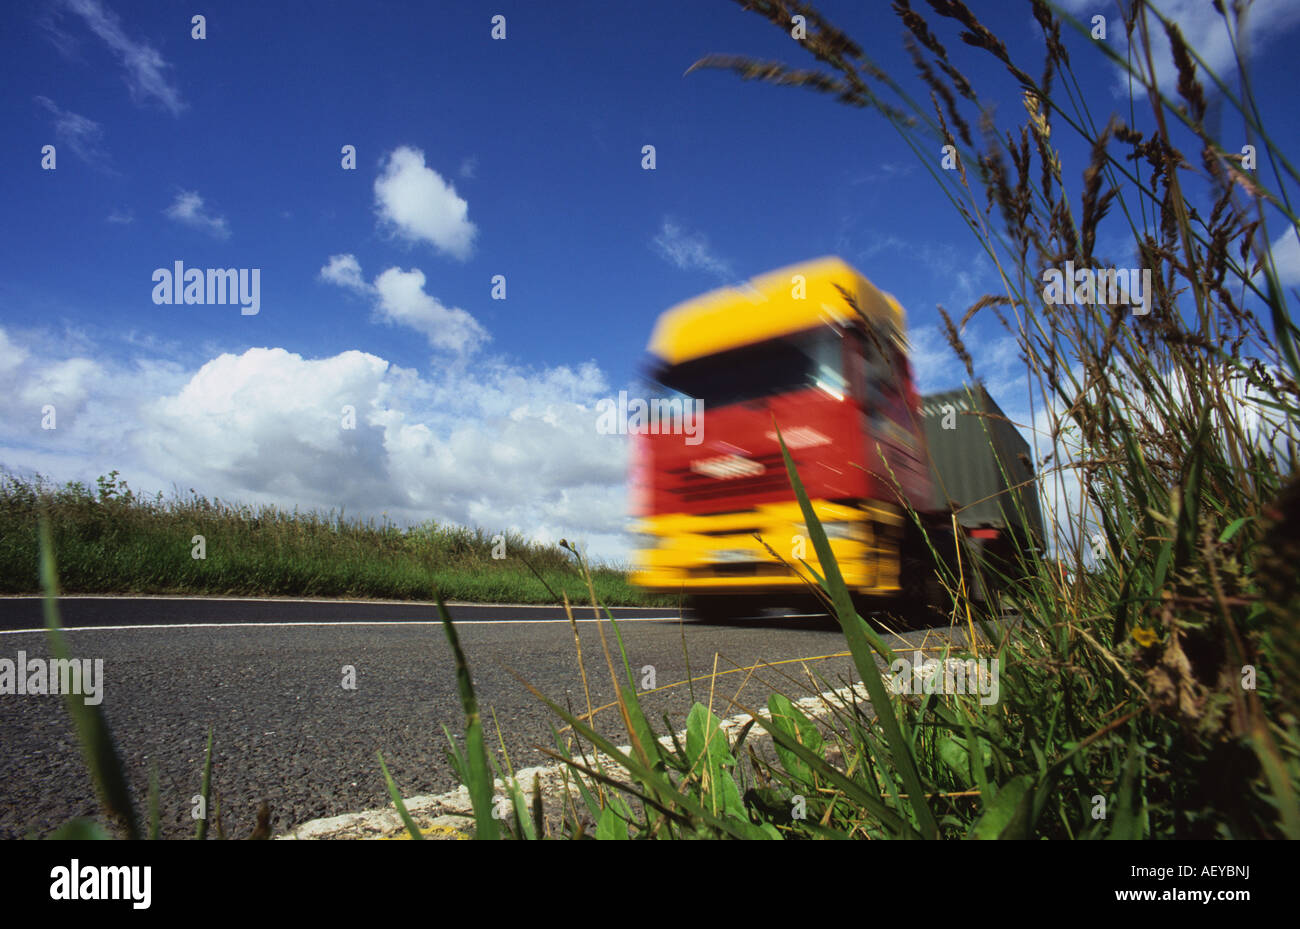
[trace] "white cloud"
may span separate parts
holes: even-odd
[[[123,225],[131,224],[134,220],[133,214],[128,210],[113,210],[106,219],[111,223]]]
[[[123,452],[140,422],[139,405],[157,392],[178,389],[182,383],[180,366],[142,356],[129,366],[107,360],[102,346],[87,342],[83,333],[68,331],[56,334],[44,331],[0,331],[0,394],[12,399],[0,412],[0,465],[49,468],[66,467],[69,456],[79,462],[87,446],[102,449],[106,457],[115,458]],[[56,407],[57,424],[54,430],[41,429],[42,407],[48,403]]]
[[[365,283],[361,275],[361,270],[358,260],[351,254],[338,254],[330,257],[327,265],[320,270],[320,279],[359,293],[367,293],[372,289]]]
[[[169,81],[166,73],[171,67],[157,50],[146,42],[130,38],[126,33],[117,14],[107,8],[98,0],[64,0],[63,5],[81,17],[89,29],[102,40],[117,57],[125,71],[125,79],[132,98],[137,101],[153,99],[174,116],[180,114],[186,106],[177,87]]]
[[[320,272],[321,279],[359,294],[373,296],[376,317],[385,323],[410,327],[425,336],[431,347],[461,355],[470,354],[491,338],[486,330],[464,309],[447,307],[424,290],[426,279],[422,271],[414,268],[406,272],[394,266],[381,273],[372,284],[366,284],[358,260],[351,254],[332,255]]]
[[[0,329],[0,378],[4,379],[1,383],[11,384],[7,376],[22,366],[29,356],[29,352],[24,348],[13,341],[4,329]]]
[[[396,149],[387,156],[374,186],[376,211],[381,221],[407,240],[428,242],[439,251],[464,261],[470,256],[477,229],[467,218],[468,204],[436,171],[426,167],[424,153],[418,149],[404,146]]]
[[[435,298],[424,292],[425,276],[418,268],[406,272],[394,266],[381,273],[375,280],[374,287],[379,297],[377,308],[381,318],[390,323],[408,326],[422,333],[433,347],[463,354],[470,352],[489,338],[488,334],[468,312],[458,308],[448,308]]]
[[[43,96],[38,96],[34,99],[54,116],[54,130],[56,140],[62,145],[67,147],[84,162],[96,167],[108,169],[109,156],[101,147],[103,132],[100,124],[82,115],[59,108],[52,100]]]
[[[88,400],[92,383],[100,377],[102,370],[96,362],[87,358],[70,358],[43,366],[30,381],[24,384],[18,395],[23,401],[34,406],[48,403],[65,409],[80,410]]]
[[[35,339],[0,330],[0,391],[20,401],[0,407],[0,466],[39,470],[57,480],[88,480],[115,467],[140,491],[168,491],[174,486],[234,501],[329,509],[414,523],[431,520],[519,531],[538,538],[586,540],[598,557],[626,558],[626,437],[598,435],[595,403],[612,392],[595,363],[537,369],[521,368],[496,360],[442,370],[429,378],[358,350],[313,360],[277,347],[220,355],[192,369],[137,356],[129,363],[58,357]],[[39,401],[60,403],[57,431],[41,431]],[[356,429],[342,429],[343,406],[355,407]]]
[[[205,210],[203,198],[195,191],[180,191],[171,205],[164,212],[168,217],[181,223],[207,232],[219,239],[227,239],[230,234],[226,218],[212,215]]]
[[[1236,70],[1236,59],[1224,18],[1218,14],[1207,0],[1162,0],[1156,6],[1165,17],[1177,24],[1186,44],[1201,57],[1209,68],[1231,87],[1230,79]],[[1245,33],[1239,39],[1244,48],[1258,50],[1279,37],[1300,20],[1300,5],[1293,0],[1254,0],[1244,21]],[[1157,84],[1163,93],[1172,99],[1176,98],[1177,71],[1164,28],[1154,16],[1149,16],[1147,26],[1152,44],[1152,59],[1155,65]],[[1090,28],[1091,16],[1102,11],[1094,0],[1064,0],[1063,7]],[[1107,14],[1108,37],[1119,44],[1117,52],[1124,57],[1126,41],[1122,21],[1118,15]],[[1116,93],[1125,96],[1129,93],[1127,73],[1122,70],[1117,78]],[[1197,75],[1209,94],[1214,89],[1213,83],[1198,64]],[[1138,72],[1145,71],[1145,57],[1131,63]],[[1225,3],[1225,9],[1230,9],[1233,4]]]
[[[1016,338],[999,328],[991,336],[984,333],[993,326],[979,327],[973,322],[960,334],[963,343],[971,356],[975,373],[999,402],[1005,404],[1008,397],[1024,395],[1027,382],[1027,370],[1020,356]],[[919,392],[928,393],[959,388],[969,379],[963,365],[949,344],[941,327],[937,325],[919,325],[911,327],[909,335],[913,373]]]
[[[726,280],[732,276],[732,270],[728,262],[719,258],[712,252],[707,237],[700,233],[688,233],[673,220],[665,218],[659,231],[651,242],[660,256],[681,270],[701,270]]]
[[[1289,227],[1274,240],[1270,247],[1271,255],[1282,287],[1291,287],[1300,285],[1300,237],[1294,227]]]

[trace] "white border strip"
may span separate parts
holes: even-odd
[[[58,600],[109,600],[132,601],[140,600],[224,602],[307,603],[365,605],[396,605],[418,607],[436,608],[436,601],[364,599],[295,598],[285,597],[211,597],[200,595],[147,595],[85,594],[67,593],[59,596]],[[521,604],[456,601],[444,601],[445,606],[526,609],[564,609],[561,604]],[[38,594],[16,595],[0,595],[0,602],[11,600],[44,600],[43,595]],[[646,610],[654,607],[632,607],[621,606],[607,608],[615,611],[624,610]],[[591,609],[589,604],[570,604],[575,609]]]
[[[392,805],[387,808],[368,810],[306,821],[273,838],[283,840],[326,839],[363,839],[405,837],[406,829]],[[472,802],[467,787],[461,784],[457,789],[438,795],[419,795],[404,799],[404,805],[429,838],[469,838],[474,825]],[[869,702],[865,686],[860,683],[791,701],[810,718],[819,719],[829,714],[833,705],[847,709],[857,702]],[[554,808],[565,785],[567,764],[556,764],[527,768],[515,772],[515,780],[527,798],[535,781],[539,783],[546,805]],[[749,721],[750,714],[740,713],[720,720],[720,729],[728,735]],[[622,767],[601,752],[581,756],[579,760],[590,761],[596,756],[601,763],[621,771]],[[494,781],[493,806],[501,802],[507,784],[497,777]],[[673,749],[672,737],[665,735],[657,740],[667,749]],[[771,737],[759,726],[754,738]],[[684,729],[676,735],[680,744],[685,744],[685,734]],[[620,746],[619,751],[631,755],[631,746]]]

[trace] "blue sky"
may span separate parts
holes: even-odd
[[[624,552],[626,440],[594,434],[593,404],[633,381],[655,316],[700,292],[807,258],[840,254],[908,308],[922,389],[959,386],[962,372],[938,337],[936,303],[957,315],[998,280],[939,190],[887,123],[807,91],[771,87],[719,72],[682,73],[703,54],[725,51],[812,65],[788,37],[733,2],[233,3],[189,11],[169,2],[34,0],[7,5],[0,50],[5,62],[0,242],[0,466],[86,480],[115,467],[144,490],[197,489],[210,495],[413,520],[432,518],[585,538],[598,554]],[[1257,3],[1254,67],[1265,118],[1283,149],[1295,151],[1295,4]],[[151,274],[178,261],[191,268],[260,268],[260,312],[244,316],[237,305],[155,305]],[[898,20],[885,3],[823,2],[821,9],[915,90]],[[999,330],[977,323],[967,334],[980,368],[1007,411],[1017,409],[1015,348]],[[1041,41],[1026,5],[976,2],[978,16],[1038,69]],[[946,31],[942,36],[976,85],[996,88],[1014,120],[1020,103],[1008,78]],[[1107,66],[1079,69],[1098,118],[1127,107]],[[1193,44],[1226,59],[1198,4],[1169,2]],[[339,432],[340,408],[357,409],[358,429]],[[191,38],[193,12],[206,12],[206,39]],[[656,170],[642,170],[642,145],[656,146]],[[356,170],[342,170],[342,146],[356,146]],[[492,276],[505,275],[506,300],[491,299]],[[56,146],[56,170],[40,169],[45,144]],[[40,429],[45,404],[56,407],[57,429]],[[490,37],[494,14],[505,16],[506,40]]]

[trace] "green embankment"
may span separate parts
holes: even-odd
[[[168,499],[137,495],[113,472],[91,489],[77,481],[61,486],[0,474],[0,593],[39,592],[37,518],[42,509],[50,514],[64,591],[80,593],[252,595],[430,600],[436,587],[445,599],[490,602],[555,603],[562,592],[579,605],[591,600],[570,553],[559,546],[536,543],[514,534],[430,523],[410,528],[345,518],[341,514],[291,511],[210,500],[193,493]],[[657,605],[662,602],[632,587],[618,566],[600,566],[592,575],[600,601],[610,605]],[[197,536],[202,536],[202,558],[196,557]]]

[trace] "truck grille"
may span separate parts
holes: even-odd
[[[752,476],[724,479],[720,479],[692,471],[689,466],[669,470],[669,491],[684,502],[694,502],[755,494],[790,489],[782,457],[779,453],[760,456],[750,459],[763,466],[763,473]]]

